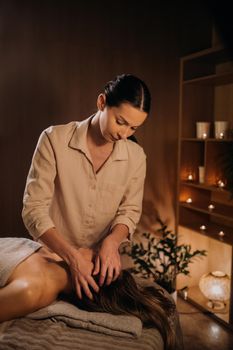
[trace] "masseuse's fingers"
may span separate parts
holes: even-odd
[[[86,280],[89,286],[91,286],[93,290],[97,293],[99,292],[99,287],[95,281],[92,276],[87,276]]]
[[[105,264],[101,264],[100,276],[99,280],[99,284],[101,287],[104,283],[107,271],[107,265]]]
[[[77,294],[79,299],[82,299],[82,296],[81,287],[78,281],[76,281],[76,292]]]
[[[86,276],[86,278],[82,277],[79,278],[81,286],[84,292],[89,299],[93,300],[93,294],[91,293],[90,286],[97,294],[99,290],[99,287],[91,276]]]
[[[119,268],[115,268],[115,271],[114,276],[112,280],[113,281],[114,281],[119,277],[121,270],[121,265]]]
[[[80,281],[82,288],[84,292],[89,299],[93,300],[93,296],[89,288],[88,282],[84,279],[82,278],[81,277]]]
[[[99,273],[100,269],[100,259],[99,255],[96,255],[95,260],[95,265],[93,273],[93,275],[97,275]]]
[[[89,272],[84,273],[86,274],[79,272],[81,271],[72,271],[76,273],[75,274],[73,278],[72,276],[73,286],[76,291],[77,295],[79,299],[82,299],[82,291],[85,293],[88,298],[93,299],[93,296],[91,292],[90,287],[91,287],[97,294],[99,290],[99,286],[98,285],[90,274],[92,269],[90,269]]]
[[[110,285],[113,279],[113,269],[110,265],[108,268],[107,277],[106,284],[109,285]]]

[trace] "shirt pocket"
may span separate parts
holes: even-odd
[[[99,189],[99,202],[98,200],[99,206],[99,212],[102,214],[111,214],[115,215],[117,211],[122,200],[124,194],[125,188],[124,186],[112,183],[103,183]]]

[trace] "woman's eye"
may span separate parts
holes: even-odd
[[[124,125],[124,122],[120,120],[116,120],[116,123],[119,125]]]

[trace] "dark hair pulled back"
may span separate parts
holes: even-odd
[[[118,76],[113,80],[109,81],[105,86],[104,91],[106,98],[106,102],[107,106],[112,107],[118,107],[122,103],[128,103],[144,112],[149,113],[150,110],[151,98],[149,90],[145,83],[140,79],[133,75],[129,74],[123,74]]]

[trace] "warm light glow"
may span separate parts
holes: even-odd
[[[217,338],[221,337],[221,329],[220,325],[216,324],[211,324],[210,329],[211,332],[214,337]]]
[[[188,181],[193,181],[193,176],[194,175],[190,174],[188,176]]]
[[[224,133],[222,131],[219,136],[220,139],[223,139],[224,137]]]
[[[200,121],[202,122],[196,122],[196,132],[197,138],[206,139],[208,137],[209,137],[210,126],[210,122],[206,122]]]
[[[225,236],[225,233],[222,231],[221,231],[217,234],[221,237]]]
[[[188,290],[186,290],[188,289],[184,290],[183,296],[184,294],[184,300],[187,300],[188,296]]]
[[[219,309],[224,307],[224,303],[223,302],[227,301],[230,297],[230,278],[228,275],[221,271],[215,271],[203,275],[200,280],[199,283],[199,287],[204,296],[208,299],[214,303],[208,303],[208,307],[209,306],[213,308],[215,307],[215,301],[218,302],[222,302],[222,306],[221,303],[216,304],[218,308]]]
[[[188,204],[192,203],[192,198],[189,197],[186,201],[186,203],[190,203]]]
[[[217,182],[217,186],[221,188],[224,188],[225,186],[225,185],[224,181],[220,180],[218,181]]]
[[[214,126],[215,126],[214,129],[215,138],[220,139],[222,139],[226,137],[227,135],[228,128],[229,126],[229,122],[227,121],[215,121]]]
[[[211,203],[208,207],[208,208],[211,212],[214,208],[215,210],[215,206],[212,204]]]
[[[204,231],[205,229],[206,231],[206,226],[205,225],[201,225],[200,228],[200,229]]]

